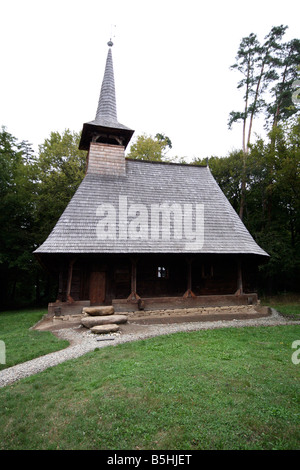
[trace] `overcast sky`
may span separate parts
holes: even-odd
[[[230,132],[227,127],[229,112],[242,109],[242,95],[236,88],[240,74],[229,70],[235,59],[240,40],[253,32],[262,40],[272,27],[282,24],[290,26],[284,39],[299,38],[299,0],[255,0],[244,2],[237,0],[220,1],[169,0],[0,0],[0,36],[1,50],[0,123],[19,140],[28,140],[35,150],[54,131],[62,132],[67,128],[79,132],[84,122],[92,121],[95,117],[108,47],[107,43],[113,30],[113,57],[117,99],[118,121],[135,130],[135,135],[165,133],[174,144],[171,154],[191,160],[195,157],[203,158],[212,155],[225,156],[233,149],[241,148],[241,129],[238,125]]]

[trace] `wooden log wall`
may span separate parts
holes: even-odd
[[[198,255],[194,256],[189,269],[187,259],[183,256],[172,255],[154,256],[138,255],[136,259],[136,272],[135,289],[139,297],[181,297],[190,289],[195,296],[208,295],[229,295],[237,292],[238,286],[242,285],[243,292],[254,292],[256,287],[255,283],[257,272],[257,262],[253,259],[244,258],[241,262],[241,271],[238,270],[238,258],[234,256],[220,256]],[[87,300],[92,296],[95,302],[106,303],[110,304],[113,299],[126,299],[131,294],[132,284],[132,259],[128,256],[100,256],[95,258],[83,257],[77,257],[72,266],[72,276],[70,288],[70,296],[74,301]],[[61,265],[59,276],[59,287],[58,300],[63,301],[67,300],[68,283],[70,279],[70,259]]]

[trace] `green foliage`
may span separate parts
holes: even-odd
[[[281,288],[289,289],[293,285],[297,290],[297,281],[300,275],[300,154],[299,150],[300,136],[300,118],[295,118],[289,124],[273,130],[270,142],[265,144],[260,141],[252,148],[249,164],[262,177],[253,184],[253,190],[247,193],[247,206],[248,210],[247,219],[250,230],[257,234],[257,239],[267,250],[271,256],[269,264],[263,268],[262,274],[269,273],[272,277],[272,283],[279,284]]]
[[[246,162],[250,149],[254,119],[264,111],[266,117],[265,126],[269,131],[276,128],[281,121],[288,118],[298,112],[292,101],[293,84],[297,76],[297,67],[300,63],[300,40],[295,39],[284,44],[283,39],[288,26],[281,26],[272,27],[270,32],[265,36],[263,44],[259,42],[256,35],[252,33],[242,39],[236,57],[236,63],[230,67],[234,70],[238,70],[242,76],[236,88],[244,90],[243,101],[243,109],[239,111],[232,111],[229,116],[228,127],[232,127],[233,123],[242,122],[242,140],[243,162],[240,209],[239,214],[240,218],[244,219],[246,191]]]
[[[52,132],[50,135],[39,148],[39,158],[36,166],[37,186],[37,200],[36,221],[39,234],[37,245],[40,245],[47,237],[56,223],[84,177],[86,166],[86,152],[78,150],[80,135],[67,129],[61,136],[58,132]]]
[[[167,152],[172,146],[171,140],[163,134],[157,133],[154,138],[150,135],[143,134],[139,136],[135,139],[135,142],[131,145],[129,153],[127,155],[128,158],[150,161],[168,161],[167,156]]]
[[[251,146],[246,162],[243,157],[243,152],[234,152],[224,158],[212,157],[207,161],[216,180],[236,211],[239,212],[243,174],[245,175],[245,196],[244,223],[257,242],[270,256],[269,262],[261,267],[260,276],[260,285],[263,290],[273,291],[288,290],[299,290],[298,280],[300,275],[300,117],[295,117],[272,129],[267,142],[259,139]],[[192,163],[204,164],[206,160],[196,160]],[[245,174],[242,170],[245,163]]]
[[[228,123],[230,129],[233,123],[243,121],[243,151],[247,154],[250,143],[254,117],[264,111],[268,121],[271,120],[271,128],[276,126],[281,120],[289,118],[298,111],[292,103],[292,95],[293,83],[297,76],[297,67],[300,63],[300,39],[294,39],[288,42],[282,42],[288,26],[274,26],[265,37],[263,43],[259,42],[256,35],[252,33],[241,40],[236,57],[236,62],[231,66],[231,70],[238,70],[242,76],[236,88],[244,90],[242,111],[231,111]],[[248,123],[248,129],[245,128]]]
[[[33,286],[25,281],[30,278],[32,257],[31,255],[34,245],[34,236],[33,232],[34,216],[34,201],[35,195],[32,168],[34,162],[29,145],[25,142],[19,143],[3,126],[0,135],[0,195],[1,201],[0,222],[1,226],[0,237],[0,283],[1,285],[0,304],[4,305],[6,300],[14,298],[19,287],[19,282],[22,278],[31,295]]]
[[[40,245],[47,237],[76,190],[84,176],[85,168],[85,153],[78,150],[80,135],[67,130],[61,135],[54,131],[50,136],[40,147],[38,157],[34,156],[30,145],[26,142],[18,142],[3,126],[0,135],[0,195],[1,203],[0,222],[1,226],[0,237],[0,277],[1,289],[0,302],[1,308],[49,300],[55,285],[49,276],[40,267],[33,254],[34,249]]]
[[[297,109],[292,100],[292,95],[293,85],[296,79],[300,64],[300,39],[294,39],[282,45],[282,49],[277,51],[276,57],[273,61],[273,65],[275,69],[274,73],[276,78],[270,91],[272,99],[267,104],[265,112],[267,120],[271,121],[272,126],[275,127],[279,123],[289,118],[297,112]]]

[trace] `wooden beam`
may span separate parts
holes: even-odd
[[[58,288],[57,298],[56,302],[62,301],[63,297],[63,274],[62,267],[60,267],[59,275]]]
[[[186,259],[187,263],[187,289],[183,296],[185,298],[191,297],[195,298],[197,296],[193,293],[192,288],[192,261],[191,257]]]
[[[137,293],[136,290],[137,269],[137,261],[135,258],[131,258],[131,293],[127,299],[128,300],[139,300],[140,298]]]
[[[66,291],[67,302],[74,302],[74,301],[70,294],[71,292],[72,279],[73,271],[73,266],[76,260],[75,258],[69,261],[68,277],[67,284],[67,293]]]
[[[239,295],[243,294],[243,287],[242,270],[242,263],[240,258],[238,258],[237,263],[237,290],[235,293],[235,295]]]

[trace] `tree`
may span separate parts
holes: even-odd
[[[272,100],[267,104],[266,111],[266,117],[268,121],[271,121],[272,128],[276,127],[283,120],[288,118],[297,113],[297,109],[294,104],[292,98],[293,90],[293,86],[297,78],[300,62],[300,39],[294,39],[282,45],[282,49],[278,50],[276,55],[273,59],[273,65],[277,75],[277,79],[274,85],[271,89],[271,94]]]
[[[286,290],[299,291],[300,265],[300,116],[293,116],[289,120],[283,121],[271,130],[267,139],[258,138],[250,147],[245,168],[246,195],[244,210],[244,223],[257,242],[270,256],[269,262],[261,266],[259,276],[261,289],[270,293]],[[240,151],[231,153],[224,157],[212,157],[208,159],[208,164],[213,175],[226,196],[234,208],[238,213],[241,194],[241,187],[243,163]],[[205,159],[199,159],[192,162],[196,164],[206,164]]]
[[[268,265],[264,266],[261,273],[264,284],[273,290],[292,289],[297,290],[299,286],[297,281],[300,275],[300,141],[300,117],[294,117],[291,121],[279,125],[271,131],[272,134],[268,142],[264,142],[260,139],[253,146],[249,160],[249,164],[255,177],[251,183],[247,197],[247,204],[249,211],[247,222],[250,229],[255,234],[258,241],[271,256]]]
[[[39,157],[35,156],[29,144],[25,141],[19,142],[3,127],[0,133],[0,197],[1,201],[0,222],[1,226],[0,237],[0,261],[1,307],[17,306],[41,301],[48,302],[51,298],[51,290],[56,291],[56,280],[52,282],[48,274],[42,270],[34,256],[33,252],[47,237],[76,190],[85,174],[86,153],[78,150],[80,135],[67,130],[61,135],[55,131],[39,148]]]
[[[167,155],[167,151],[172,147],[172,142],[168,137],[161,133],[157,133],[154,138],[151,135],[143,134],[137,137],[134,143],[131,145],[129,153],[127,155],[128,158],[150,161],[168,161]]]
[[[273,126],[276,126],[282,117],[289,116],[296,111],[291,105],[292,87],[295,66],[300,62],[299,52],[300,48],[300,40],[294,40],[287,43],[281,42],[288,26],[281,26],[273,27],[264,39],[264,43],[260,44],[256,35],[252,33],[247,37],[243,38],[240,44],[236,58],[236,62],[230,69],[236,69],[244,75],[237,87],[244,89],[244,110],[238,112],[232,111],[228,122],[229,128],[236,122],[242,121],[243,176],[242,180],[240,208],[239,213],[241,220],[243,216],[245,203],[246,171],[246,161],[250,147],[254,118],[264,110],[268,117],[273,116]],[[266,101],[267,92],[271,93],[273,100],[272,104]]]
[[[282,39],[288,27],[282,25],[273,28],[264,39],[264,43],[260,44],[256,35],[252,33],[247,37],[243,38],[240,44],[236,58],[236,63],[230,67],[232,70],[237,69],[245,77],[239,82],[237,88],[244,88],[244,108],[243,112],[239,112],[231,111],[228,124],[230,129],[234,122],[243,121],[243,132],[242,147],[244,154],[248,153],[253,126],[254,117],[260,113],[268,106],[265,100],[265,93],[269,90],[270,85],[274,84],[272,89],[274,94],[278,88],[281,89],[280,84],[278,84],[279,76],[276,69],[284,67],[283,77],[283,82],[286,83],[287,72],[291,73],[290,66],[295,65],[298,46],[298,40],[294,40],[286,44],[282,44]],[[269,112],[273,108],[269,106]]]
[[[3,126],[0,135],[0,198],[1,202],[0,221],[1,228],[0,235],[0,262],[1,306],[7,305],[17,297],[24,299],[31,296],[33,288],[32,275],[32,255],[34,240],[32,229],[34,218],[34,179],[31,170],[33,161],[32,150],[27,142],[19,142]]]
[[[39,155],[35,169],[38,182],[36,190],[37,192],[36,225],[39,229],[39,235],[36,240],[37,246],[41,244],[49,234],[74,194],[79,185],[84,177],[86,168],[86,152],[78,149],[80,138],[80,133],[72,132],[67,128],[62,134],[55,132],[51,132],[50,137],[45,139],[44,143],[39,146]]]

